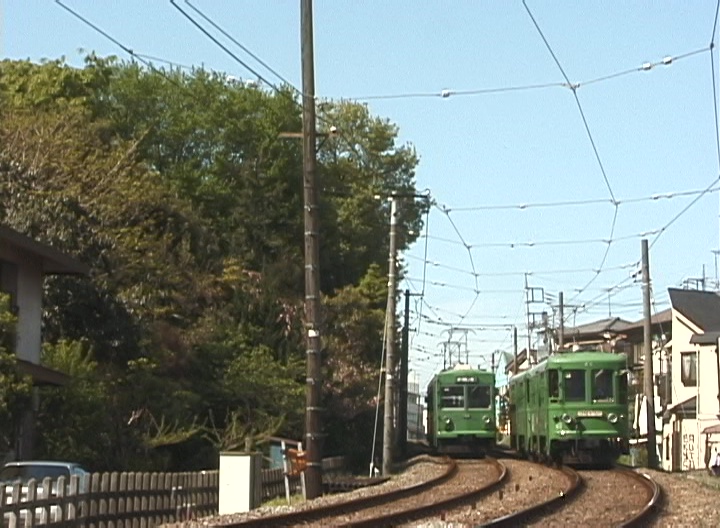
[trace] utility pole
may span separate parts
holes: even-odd
[[[518,340],[517,327],[513,325],[513,340],[514,356],[513,375],[517,374],[518,370]]]
[[[653,370],[651,328],[650,293],[649,259],[648,250],[648,242],[646,238],[641,241],[642,255],[643,308],[644,316],[644,322],[643,326],[644,334],[644,393],[646,400],[647,438],[647,452],[648,466],[651,468],[657,468],[655,418],[654,401]]]
[[[561,354],[564,347],[564,294],[561,290],[559,293],[559,319],[558,342],[558,348]]]
[[[407,415],[408,397],[409,328],[410,291],[406,289],[404,293],[405,297],[404,312],[404,323],[402,331],[401,353],[400,376],[400,392],[398,408],[397,433],[397,451],[400,457],[404,457],[407,449],[407,424],[408,419]]]
[[[387,312],[386,321],[387,328],[386,337],[386,376],[384,414],[383,457],[382,472],[386,477],[391,474],[395,453],[394,445],[395,429],[394,417],[395,377],[396,360],[395,355],[395,340],[396,336],[395,319],[396,272],[397,232],[397,205],[398,201],[394,195],[390,200],[391,204],[389,264]]]
[[[316,127],[312,0],[301,0],[301,40],[303,105],[303,169],[305,280],[306,372],[305,448],[307,465],[305,471],[306,499],[313,499],[322,495],[321,397],[321,370],[319,256],[319,225],[318,192],[316,176]]]
[[[527,330],[528,333],[527,338],[527,350],[526,359],[529,367],[532,365],[531,350],[531,338],[532,328],[530,312],[530,301],[531,303],[530,290],[528,284],[528,280],[527,273],[525,273],[525,281],[526,303],[526,308]]]

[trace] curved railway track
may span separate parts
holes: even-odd
[[[518,511],[492,520],[480,526],[504,527],[509,526],[516,526],[529,521],[538,517],[543,517],[559,508],[564,507],[568,500],[572,500],[581,488],[582,483],[582,479],[576,471],[568,467],[559,468],[566,480],[566,485],[556,496]]]
[[[434,512],[453,507],[465,501],[472,501],[493,490],[503,482],[507,473],[505,466],[496,460],[490,458],[472,463],[458,462],[447,457],[442,459],[445,469],[439,476],[415,485],[375,495],[350,500],[310,509],[228,523],[226,522],[215,524],[208,522],[207,526],[239,527],[258,526],[269,527],[302,525],[310,523],[316,523],[324,525],[364,527],[393,526],[402,522],[427,516]],[[478,464],[489,470],[478,472]],[[478,481],[476,485],[466,483]],[[485,473],[486,478],[478,478]]]
[[[444,520],[456,526],[561,526],[616,526],[629,527],[646,525],[659,506],[662,494],[659,485],[648,476],[622,467],[601,471],[576,471],[568,467],[554,468],[521,460],[507,462],[512,468],[493,458],[469,461],[456,461],[446,457],[435,461],[443,465],[441,473],[421,483],[372,495],[287,513],[233,521],[204,520],[203,526],[211,527],[326,525],[364,527],[391,526],[437,520],[427,526],[442,526]],[[549,477],[545,471],[562,472],[562,478]],[[505,515],[492,519],[504,510]]]
[[[550,511],[531,513],[521,518],[525,526],[608,526],[631,527],[647,525],[651,517],[656,511],[661,498],[661,490],[658,484],[646,475],[622,468],[607,470],[579,471],[580,482],[570,501],[565,502],[562,508],[554,508]],[[512,524],[501,524],[506,527]]]
[[[659,508],[662,495],[660,486],[648,476],[622,466],[609,470],[577,471],[568,467],[556,468],[523,460],[515,452],[497,453],[508,458],[509,476],[501,491],[478,504],[471,510],[458,509],[449,512],[439,520],[436,516],[433,520],[450,521],[455,526],[516,526],[521,525],[552,526],[645,526]],[[562,471],[565,478],[549,477],[549,471]],[[428,526],[438,526],[429,522]]]
[[[646,491],[647,497],[645,504],[640,510],[620,525],[627,528],[643,525],[658,511],[662,497],[662,491],[660,486],[648,475],[643,473],[639,473],[626,468],[617,468],[614,470],[623,473],[629,477],[637,480]]]

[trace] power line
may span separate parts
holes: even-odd
[[[194,66],[181,64],[179,63],[151,55],[140,53],[133,54],[137,57],[141,57],[151,61],[161,62],[170,66],[173,66],[179,69],[194,71],[197,68]]]
[[[516,92],[541,90],[551,88],[565,88],[574,89],[611,80],[634,73],[646,72],[660,65],[668,66],[683,59],[708,51],[708,46],[673,56],[666,56],[656,62],[646,62],[637,67],[630,68],[607,74],[576,83],[566,82],[556,82],[511,86],[506,86],[460,90],[444,89],[437,91],[421,91],[390,94],[378,94],[353,96],[347,98],[358,101],[414,99],[440,98],[445,99],[457,96],[480,96]]]
[[[576,200],[510,204],[488,205],[457,207],[450,207],[442,205],[443,210],[450,212],[467,212],[491,210],[524,210],[536,208],[554,208],[593,205],[600,205],[604,204],[621,206],[628,204],[665,200],[701,194],[706,194],[708,190],[688,190],[684,191],[680,191],[661,193],[657,193],[647,196],[631,198],[621,199],[614,201],[611,199],[598,199]],[[718,192],[720,187],[715,187],[709,192]]]
[[[302,95],[301,91],[294,86],[293,84],[255,54],[221,27],[202,11],[187,0],[184,2],[194,11],[217,30],[232,42],[244,51],[279,79],[292,88],[298,93]]]
[[[461,245],[469,250],[483,248],[506,248],[511,249],[526,248],[530,248],[542,246],[560,246],[575,245],[604,244],[608,246],[615,242],[636,239],[658,234],[662,232],[666,227],[620,236],[613,238],[599,238],[554,240],[522,241],[484,242],[479,242],[470,244],[443,237],[428,236],[433,240],[455,245]],[[601,271],[602,265],[595,270]]]
[[[281,91],[275,85],[266,79],[258,72],[240,58],[211,34],[186,12],[181,7],[177,5],[176,0],[170,0],[171,5],[177,10],[200,31],[231,57],[254,75],[261,81],[279,93]]]
[[[595,157],[600,169],[607,188],[614,204],[616,200],[594,139],[581,104],[577,94],[577,85],[573,85],[570,80],[557,57],[532,13],[527,5],[526,0],[523,0],[523,4],[535,27],[556,64],[566,81],[573,94],[576,103],[580,114],[589,140],[594,151]]]
[[[717,177],[714,177],[710,184],[703,193],[699,195],[693,200],[677,214],[666,224],[661,228],[650,245],[650,249],[656,244],[658,240],[667,230],[671,225],[681,217],[694,205],[713,188],[714,185],[720,180],[720,176]]]
[[[536,84],[513,86],[480,89],[460,90],[451,90],[445,89],[438,92],[416,92],[393,94],[366,95],[349,97],[349,99],[360,101],[377,100],[407,99],[416,98],[448,98],[452,96],[465,96],[482,95],[502,93],[545,89],[553,87],[563,87],[565,83],[545,83],[541,84]]]
[[[602,270],[595,268],[556,269],[546,270],[524,271],[488,272],[475,273],[452,266],[442,264],[438,262],[431,261],[408,254],[404,256],[409,259],[423,262],[427,265],[444,269],[462,274],[480,277],[524,276],[525,275],[531,276],[554,275],[588,273],[596,273],[626,269],[630,268],[635,266],[635,262],[611,267],[607,267]]]

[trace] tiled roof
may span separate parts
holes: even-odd
[[[600,335],[605,332],[619,333],[625,330],[633,324],[618,317],[612,317],[574,327],[565,327],[564,332],[565,336],[582,335]]]
[[[689,290],[668,288],[672,307],[686,317],[705,332],[720,331],[720,296],[715,292],[696,290]]]

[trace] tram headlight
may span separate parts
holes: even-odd
[[[485,424],[488,425],[490,424],[492,420],[491,419],[489,416],[485,416],[484,419]]]
[[[563,414],[561,417],[562,420],[565,424],[570,425],[573,421],[573,420],[572,416],[567,413],[563,413]]]
[[[451,418],[446,418],[444,421],[445,426],[445,430],[449,432],[454,430],[454,424]]]
[[[607,418],[610,423],[615,424],[618,422],[618,415],[614,413],[608,413]]]

